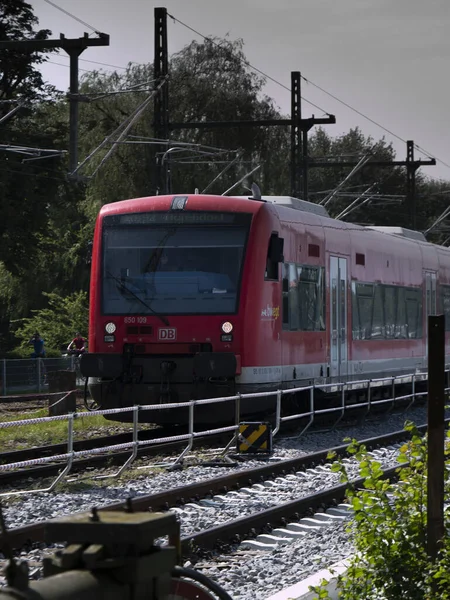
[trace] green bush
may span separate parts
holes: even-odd
[[[88,297],[86,292],[80,291],[68,297],[61,297],[54,293],[44,293],[48,298],[48,307],[33,311],[33,316],[29,318],[23,318],[15,333],[16,337],[22,340],[21,345],[13,350],[23,358],[28,358],[33,350],[28,341],[37,330],[44,340],[47,356],[61,356],[61,346],[66,347],[74,337],[76,332],[80,331],[82,335],[86,337],[88,329]]]
[[[439,555],[434,563],[427,555],[426,538],[427,510],[427,442],[411,422],[404,428],[412,433],[412,440],[402,446],[398,460],[406,466],[398,469],[398,482],[392,483],[383,478],[382,465],[368,453],[364,445],[359,445],[353,440],[348,449],[359,461],[360,476],[365,478],[364,489],[354,490],[349,482],[348,499],[354,509],[354,517],[349,526],[349,531],[354,537],[356,552],[345,575],[338,578],[341,600],[367,599],[400,600],[450,600],[450,540],[448,536],[444,538]],[[341,473],[342,482],[349,481],[345,466],[338,460],[332,469]],[[329,597],[324,584],[312,589],[321,600]],[[445,502],[449,503],[450,489],[446,483],[445,492]],[[446,531],[450,525],[449,514],[446,510],[445,521]],[[450,467],[449,455],[446,450],[446,466]]]

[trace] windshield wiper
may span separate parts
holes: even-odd
[[[169,326],[170,324],[166,317],[160,314],[151,307],[148,303],[143,300],[136,294],[120,279],[111,273],[112,272],[107,271],[107,274],[112,278],[118,283],[120,287],[119,291],[125,291],[131,295],[148,309],[152,312],[151,313],[158,317],[165,325]]]

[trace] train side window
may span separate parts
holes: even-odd
[[[406,339],[418,339],[422,337],[422,289],[409,287],[386,285],[375,283],[362,283],[354,282],[352,292],[352,323],[353,339],[357,340]],[[449,313],[450,311],[450,292],[449,294]]]
[[[371,339],[385,339],[385,325],[384,288],[386,286],[375,284],[374,289],[373,312],[372,318],[371,335]]]
[[[450,286],[446,285],[440,286],[441,304],[442,310],[445,316],[445,327],[446,331],[450,331]]]
[[[283,329],[289,330],[289,264],[286,263],[282,265],[283,269],[282,290],[282,319]]]
[[[284,239],[279,237],[278,233],[272,233],[270,237],[267,254],[265,274],[265,280],[279,281],[279,270],[278,265],[284,261],[283,255]]]
[[[406,311],[408,338],[413,339],[418,339],[422,337],[422,322],[423,318],[422,305],[422,299],[421,290],[415,289],[408,289],[405,296],[406,304]]]
[[[302,265],[297,267],[298,271],[298,297],[299,319],[299,329],[303,331],[321,331],[325,330],[325,312],[324,279],[324,267],[319,267]]]
[[[356,327],[354,326],[354,335],[356,335],[355,339],[365,340],[371,338],[372,332],[373,307],[374,303],[374,288],[373,284],[360,283],[356,283],[355,288],[354,304],[353,317],[356,322]]]
[[[402,287],[397,287],[397,310],[395,332],[395,339],[408,339],[407,331],[405,291],[407,291]]]
[[[299,284],[299,278],[297,269],[297,265],[290,263],[289,268],[289,330],[295,331],[300,329],[300,314],[298,302]]]
[[[283,267],[282,293],[283,307],[283,329],[293,331],[325,331],[325,308],[326,304],[325,271],[323,267],[285,263]]]

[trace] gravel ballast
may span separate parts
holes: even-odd
[[[228,559],[230,567],[216,566],[220,557],[209,563],[203,562],[198,568],[222,585],[237,600],[266,597],[349,555],[352,551],[352,544],[345,530],[345,523],[338,522],[268,551],[245,552],[245,561]],[[152,476],[149,471],[143,470],[142,475],[105,487],[93,486],[83,491],[40,493],[14,499],[3,506],[7,525],[12,528],[31,523],[90,509],[94,506],[100,507],[132,497],[154,493],[223,475],[225,469],[198,465],[178,471],[156,473]],[[339,476],[326,468],[310,469],[297,478],[278,478],[264,486],[253,486],[254,490],[247,493],[238,492],[216,497],[209,501],[176,509],[181,522],[181,532],[183,536],[268,508],[277,504],[314,493],[339,483]],[[407,419],[419,425],[426,421],[426,407],[416,407],[405,413],[392,413],[387,417],[371,418],[361,424],[320,432],[310,432],[299,438],[293,435],[275,438],[273,459],[283,460],[343,444],[344,438],[366,439],[401,429]],[[397,450],[393,448],[376,451],[383,468],[396,465]],[[34,565],[46,549],[41,547],[22,557],[31,559]],[[260,461],[251,460],[237,465],[232,469],[250,469],[261,465]],[[350,459],[345,459],[352,477],[357,476],[357,464]],[[40,574],[37,568],[35,576]]]

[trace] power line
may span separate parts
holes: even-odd
[[[67,64],[59,63],[54,61],[48,60],[47,59],[46,63],[50,63],[56,65],[65,67],[69,68],[69,65]],[[81,71],[86,72],[92,72],[94,71],[90,70],[80,68],[77,70]]]
[[[21,170],[15,169],[8,167],[4,167],[0,166],[0,172],[11,173],[16,174],[27,177],[36,177],[42,179],[46,179],[61,182],[68,181],[64,176],[58,177],[53,177],[44,173],[40,173],[32,172],[25,170]],[[33,169],[35,168],[33,165]]]
[[[383,126],[363,113],[337,97],[323,88],[301,75],[302,79],[306,82],[315,87],[327,95],[348,108],[358,114],[364,118],[382,129],[394,137],[406,144],[406,140],[401,137]]]
[[[429,157],[430,157],[431,153],[430,153],[420,146],[416,144],[414,144],[415,148],[419,150],[421,152],[425,154]],[[432,156],[440,163],[446,167],[450,169],[450,164],[447,163],[434,155]]]
[[[100,31],[86,22],[79,18],[74,15],[65,9],[59,6],[50,0],[44,0],[45,2],[64,13],[65,14],[70,17],[87,27],[97,34],[100,34]]]
[[[127,67],[119,66],[101,62],[97,61],[90,60],[86,59],[80,59],[80,61],[85,62],[87,62],[113,68],[117,69],[126,70],[129,68]]]
[[[373,124],[377,126],[392,136],[406,144],[406,140],[355,108],[302,75],[302,79],[319,90],[356,113]],[[170,18],[182,25],[197,35],[210,42],[217,47],[221,45],[217,43],[209,37],[204,35],[190,26],[176,18],[172,14],[167,13]],[[274,78],[268,75],[247,61],[241,59],[242,62],[258,73],[287,90],[290,91],[290,88]],[[317,105],[308,100],[302,94],[302,99],[316,108],[323,111],[325,114],[329,115],[329,113]],[[413,145],[421,152],[422,152],[430,158],[432,154],[417,144]],[[436,160],[448,168],[450,168],[450,164],[449,164],[433,155]]]
[[[287,86],[261,70],[251,64],[251,63],[244,59],[239,59],[242,63],[249,67],[253,70],[257,72],[267,79],[275,83],[290,92],[292,90]],[[221,47],[221,44],[219,44],[209,37],[204,35],[190,26],[183,22],[178,19],[168,12],[167,15],[171,18],[176,22],[185,27],[191,31],[205,40],[210,42],[217,47]],[[302,99],[309,104],[321,111],[330,117],[330,113],[319,106],[310,101],[302,95]]]
[[[335,100],[341,104],[345,106],[365,119],[380,128],[387,133],[406,144],[406,140],[391,130],[385,127],[378,122],[368,116],[341,99],[326,90],[317,84],[308,79],[302,75],[303,80],[324,93]],[[433,157],[440,163],[446,167],[450,169],[450,165],[432,153],[429,152],[414,142],[414,147],[419,151],[426,155],[429,158]]]
[[[115,68],[116,69],[127,70],[128,68],[129,67],[120,66],[102,62],[85,59],[80,58],[79,61],[82,62],[86,62],[96,64],[107,67]],[[59,59],[60,58],[68,58],[66,55],[62,54],[58,54]],[[129,62],[133,64],[133,62],[133,60]],[[65,66],[69,67],[69,63]]]

